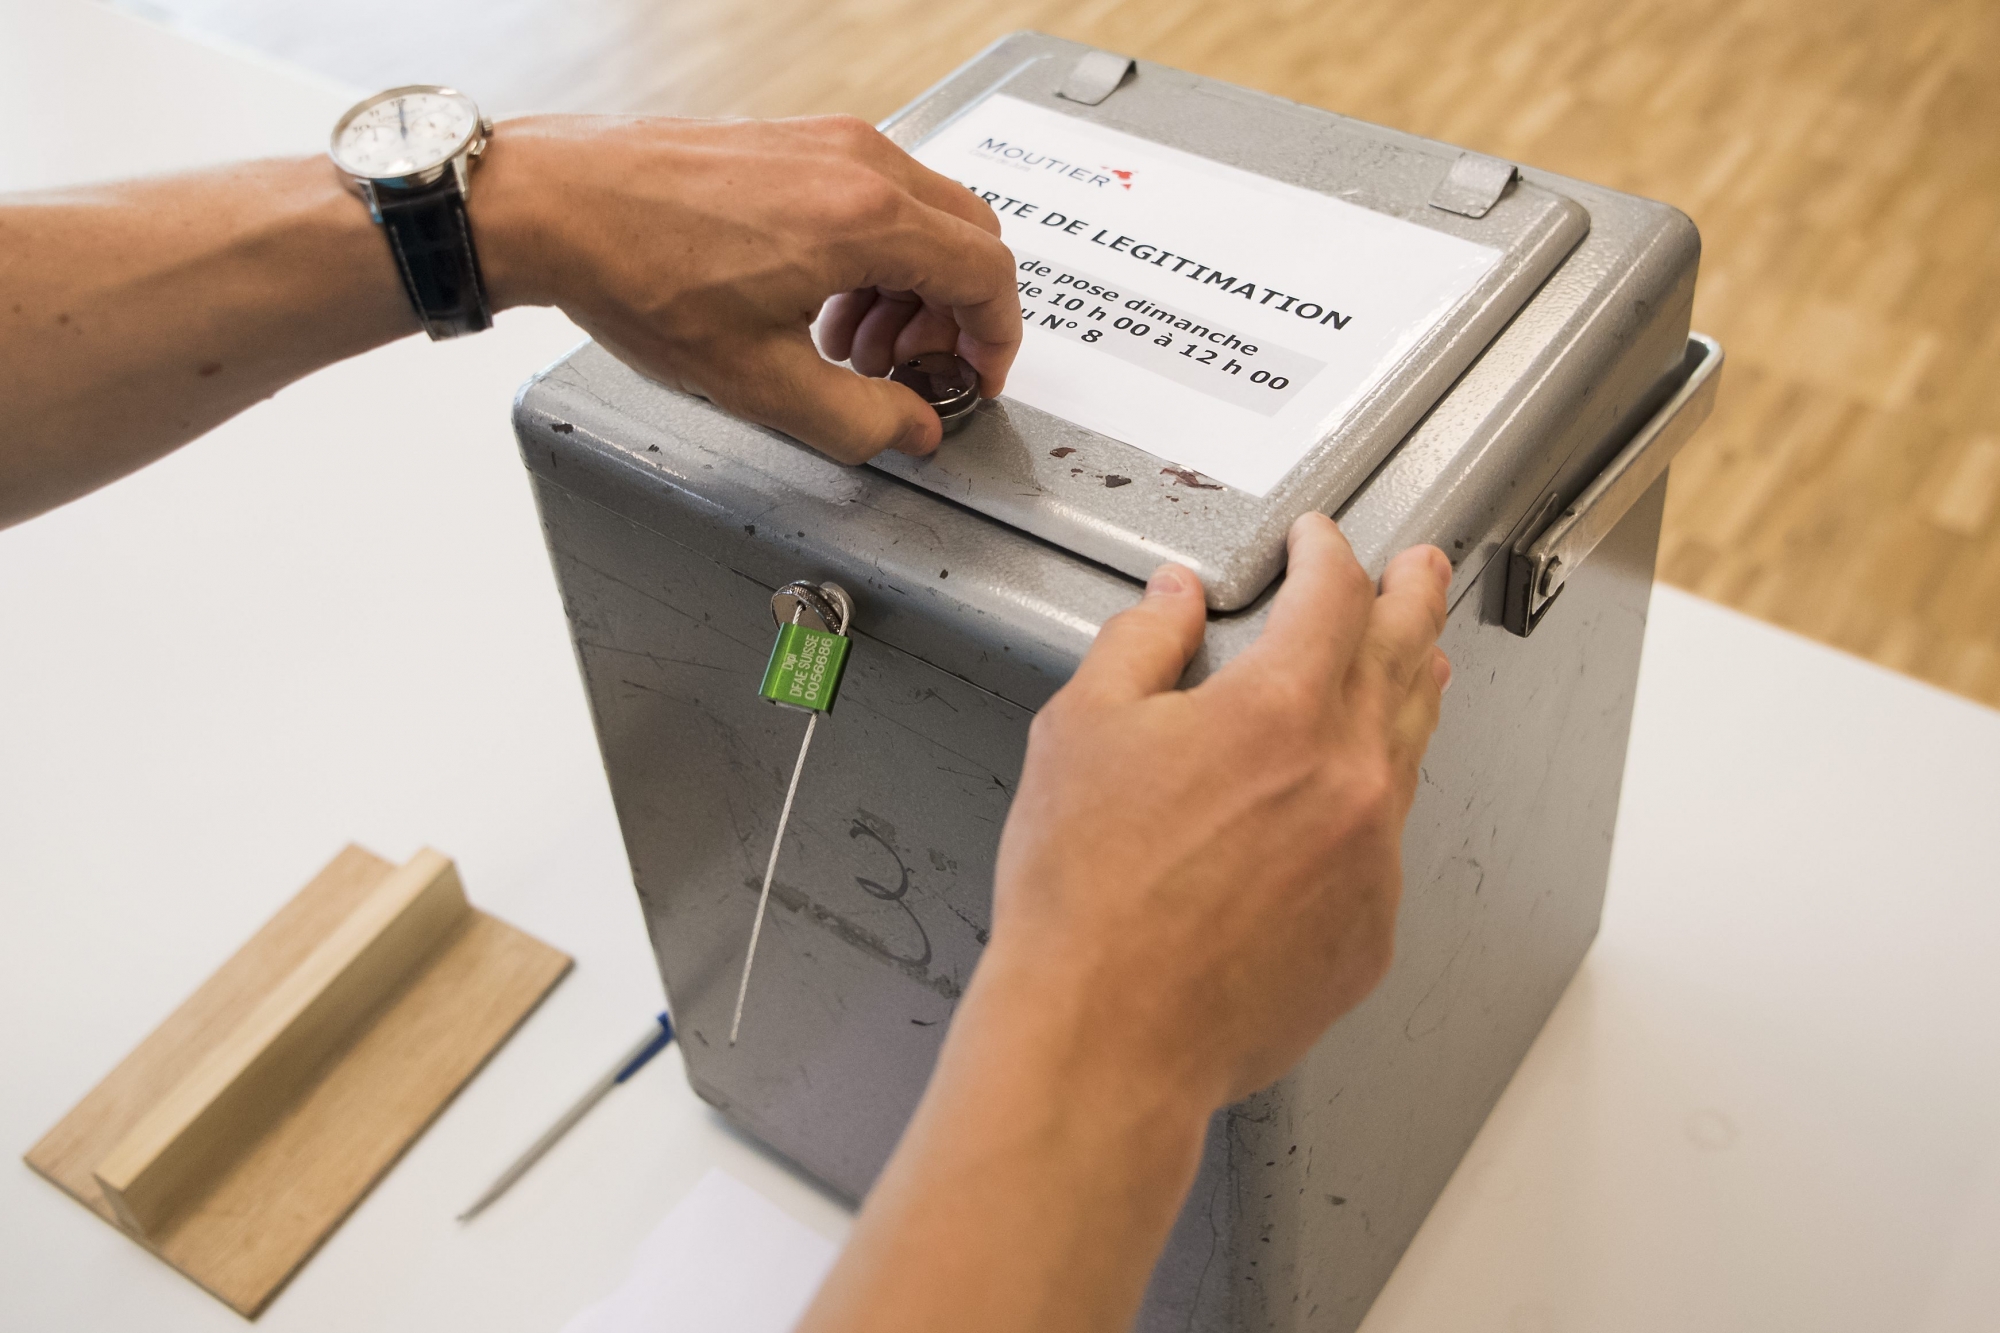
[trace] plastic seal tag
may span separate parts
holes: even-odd
[[[761,696],[771,701],[812,712],[829,713],[835,701],[850,646],[848,638],[795,623],[781,626],[759,692]]]

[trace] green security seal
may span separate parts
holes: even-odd
[[[836,583],[796,580],[773,591],[769,608],[780,629],[758,692],[766,700],[806,712],[808,718],[777,822],[743,965],[728,1040],[733,1047],[741,1028],[752,969],[776,869],[810,745],[820,717],[831,713],[851,644],[846,636],[855,612],[852,597]]]
[[[759,690],[761,696],[774,702],[817,713],[831,713],[850,647],[849,638],[794,623],[781,626]]]

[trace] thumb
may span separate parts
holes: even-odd
[[[756,422],[779,429],[843,463],[861,464],[887,448],[920,456],[935,451],[942,438],[942,426],[934,410],[910,389],[886,380],[867,378],[823,358],[806,332],[776,335],[756,344],[728,370],[699,387],[720,406]]]
[[[1200,581],[1190,570],[1169,563],[1156,570],[1140,603],[1106,620],[1067,689],[1098,702],[1121,702],[1163,692],[1174,686],[1203,640],[1207,611]]]

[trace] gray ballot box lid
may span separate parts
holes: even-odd
[[[1121,572],[1142,578],[1163,561],[1178,561],[1201,575],[1215,610],[1246,606],[1282,569],[1286,528],[1300,513],[1337,511],[1589,232],[1587,208],[1553,187],[1518,180],[1512,165],[1139,60],[1105,93],[1116,57],[1039,33],[1005,38],[886,123],[889,137],[998,203],[1021,266],[1026,334],[1074,360],[1074,376],[1104,376],[1101,394],[1139,396],[1204,382],[1239,399],[1259,393],[1247,380],[1277,352],[1287,370],[1321,363],[1268,344],[1308,333],[1329,347],[1398,326],[1349,401],[1302,425],[1288,465],[1266,489],[1196,466],[1169,441],[1091,428],[1009,394],[975,414],[940,452],[925,460],[884,454],[873,466]],[[1128,221],[1100,227],[1088,188],[1055,194],[1051,174],[1091,179],[1096,162],[1116,154],[1123,135],[1166,150],[1169,164],[1199,159],[1353,206],[1403,227],[1343,235],[1339,216],[1300,218],[1328,229],[1320,247],[1350,247],[1346,265],[1386,286],[1426,287],[1429,273],[1393,271],[1444,262],[1431,236],[1467,241],[1487,252],[1482,272],[1412,322],[1395,309],[1394,291],[1288,293],[1287,256],[1181,240],[1186,256],[1167,250],[1162,238],[1226,234],[1233,215],[1285,207],[1290,200],[1244,190],[1255,183],[1223,172],[1201,207],[1209,226],[1190,228],[1184,197],[1150,214],[1102,177]],[[973,130],[964,153],[927,153],[973,113],[1002,108],[980,120],[1017,130],[1011,138]],[[1110,133],[1035,133],[1048,122],[1022,105]],[[1105,363],[1106,350],[1142,365],[1139,374]],[[1243,342],[1265,344],[1262,357],[1234,355]],[[1039,262],[1044,238],[1069,250]],[[1318,370],[1323,384],[1339,376],[1339,365]],[[1077,100],[1080,78],[1099,100]]]
[[[1090,47],[1026,32],[997,41],[889,122],[888,133],[923,154],[936,135],[1001,95],[1046,114],[1075,118],[1344,202],[1455,242],[1472,240],[1498,253],[1482,277],[1375,381],[1367,394],[1262,494],[1202,477],[1151,451],[1006,396],[988,403],[929,461],[888,456],[857,470],[647,378],[590,344],[523,386],[514,414],[525,463],[544,482],[705,551],[768,589],[806,572],[843,581],[864,605],[864,631],[1032,708],[1066,677],[1102,618],[1125,606],[1158,562],[1178,559],[1204,577],[1215,613],[1193,679],[1255,637],[1292,518],[1311,509],[1335,514],[1371,574],[1403,546],[1434,541],[1454,560],[1454,604],[1478,585],[1497,598],[1500,581],[1480,579],[1492,561],[1584,489],[1684,378],[1700,236],[1685,215],[1665,205],[1138,61],[1114,83],[1097,61],[1094,105],[1061,94]]]

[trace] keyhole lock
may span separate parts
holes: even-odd
[[[934,352],[924,354],[901,363],[891,371],[888,378],[913,390],[935,410],[948,436],[970,419],[979,402],[979,373],[968,362],[952,353]]]

